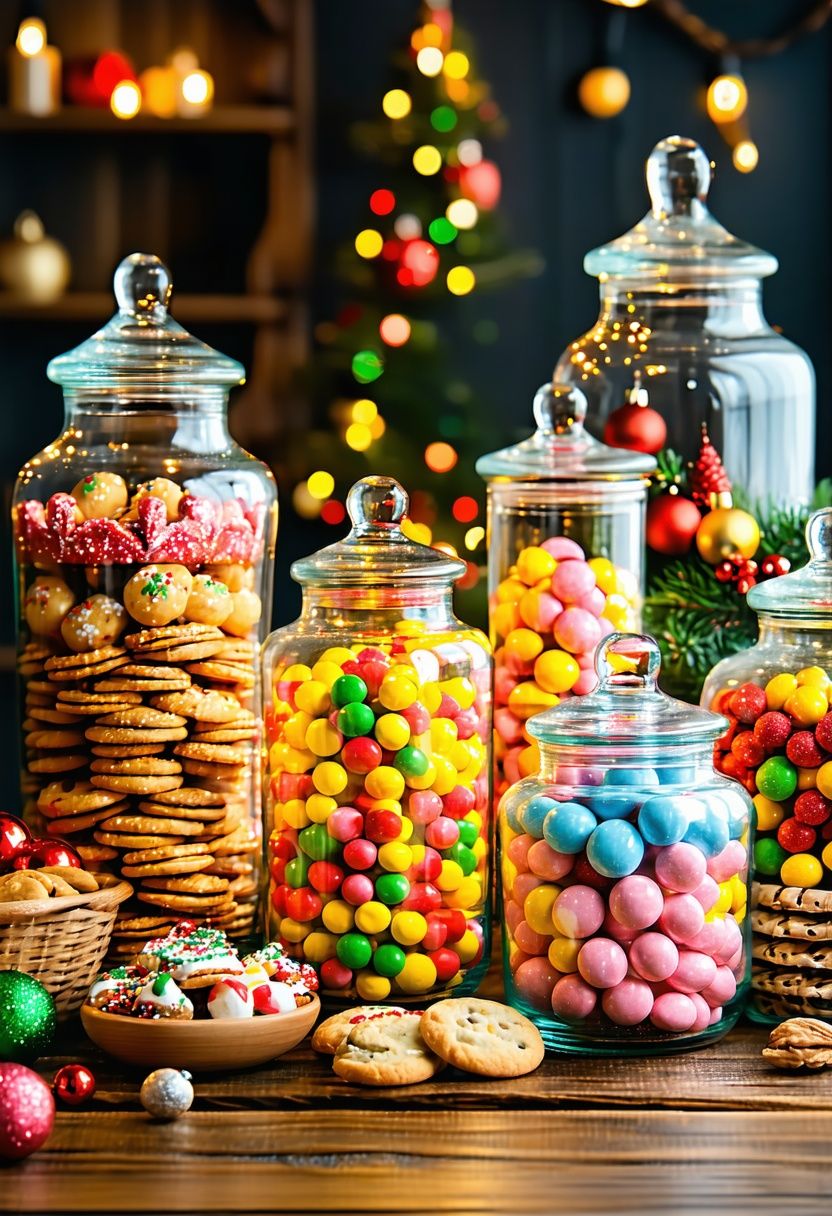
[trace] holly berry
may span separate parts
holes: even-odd
[[[721,583],[726,583],[731,582],[736,578],[736,573],[734,563],[727,559],[719,563],[714,572],[717,580]]]
[[[760,569],[761,573],[764,578],[778,577],[789,572],[791,568],[791,563],[789,559],[777,554],[773,554],[763,559]]]

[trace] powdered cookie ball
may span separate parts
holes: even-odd
[[[87,519],[100,518],[114,518],[126,508],[128,500],[127,486],[123,478],[117,474],[105,472],[96,472],[87,475],[78,482],[71,492],[83,517]]]
[[[185,610],[185,620],[216,626],[222,626],[232,613],[235,607],[234,600],[226,585],[205,574],[194,576],[192,588]]]
[[[68,647],[75,652],[88,652],[112,644],[120,637],[127,623],[127,614],[122,605],[110,597],[102,594],[97,594],[74,606],[66,615],[61,626],[61,636]]]
[[[224,583],[232,593],[237,591],[253,589],[255,572],[253,567],[248,567],[235,563],[218,563],[206,567],[206,572],[215,579]]]
[[[180,564],[166,565],[150,565],[142,568],[128,581],[124,593],[124,603],[130,616],[142,624],[155,627],[168,624],[184,614],[194,581],[188,569]]]
[[[179,517],[179,508],[184,492],[180,486],[169,478],[158,477],[138,485],[130,503],[130,516],[136,516],[139,502],[144,498],[152,496],[160,499],[164,502],[168,523]]]
[[[262,613],[262,604],[260,598],[255,592],[245,589],[232,593],[233,606],[231,614],[227,617],[223,623],[224,632],[240,637],[246,637],[260,618]]]
[[[63,620],[76,598],[63,578],[52,576],[38,576],[31,585],[25,597],[24,610],[26,622],[33,633],[46,636],[56,636]]]

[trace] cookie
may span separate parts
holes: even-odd
[[[91,812],[110,806],[120,800],[117,794],[97,790],[89,782],[55,781],[42,788],[37,800],[38,808],[45,816],[55,818]]]
[[[89,869],[94,869],[98,866],[115,859],[119,856],[118,851],[112,847],[96,844],[79,844],[74,846],[84,865]]]
[[[186,874],[180,874],[148,878],[142,885],[144,889],[168,891],[186,894],[213,895],[227,892],[229,885],[228,881],[214,876],[198,873]]]
[[[25,746],[37,750],[49,750],[76,747],[84,744],[84,735],[76,730],[66,729],[38,730],[27,734],[24,738]]]
[[[147,706],[135,706],[127,709],[102,715],[98,720],[99,725],[120,728],[131,728],[164,730],[177,729],[186,725],[186,719],[182,716]]]
[[[338,1076],[352,1083],[373,1086],[395,1086],[412,1084],[428,1080],[444,1067],[444,1062],[427,1047],[420,1033],[421,1014],[407,1011],[402,1013],[388,1013],[369,1018],[354,1025],[337,1047],[333,1059],[333,1067]]]
[[[159,906],[165,907],[177,912],[202,914],[209,909],[213,909],[215,913],[221,907],[228,907],[230,902],[225,892],[214,895],[185,894],[163,890],[149,890],[141,886],[136,892],[136,896],[140,901]]]
[[[151,775],[155,776],[164,775],[177,775],[181,773],[181,766],[178,761],[162,757],[127,757],[125,758],[101,758],[94,760],[91,764],[91,772],[108,774],[130,776]]]
[[[127,794],[150,795],[157,791],[164,792],[177,789],[183,782],[183,777],[175,775],[135,775],[99,774],[95,773],[90,779],[92,784],[98,788],[121,792]]]
[[[72,712],[44,707],[28,705],[27,710],[28,719],[34,720],[34,723],[43,722],[55,725],[74,725],[82,721],[82,716],[73,710]],[[32,729],[25,720],[23,724],[24,729]]]
[[[751,926],[755,933],[778,938],[784,937],[803,941],[820,940],[832,940],[832,920],[817,919],[807,915],[785,915],[758,908],[751,913]]]
[[[407,1013],[403,1007],[393,1005],[389,1006],[365,1005],[340,1011],[321,1021],[316,1028],[311,1040],[311,1046],[313,1050],[322,1054],[334,1055],[337,1048],[349,1033],[352,1027],[372,1016],[378,1016],[391,1013]]]
[[[530,1020],[510,1007],[497,1002],[470,997],[444,1000],[431,1006],[424,1014],[421,1025],[421,1034],[428,1047],[447,1063],[466,1071],[489,1077],[512,1077],[524,1075],[536,1069],[544,1058],[545,1048],[539,1032]]]
[[[163,694],[152,699],[152,704],[158,709],[182,715],[188,718],[197,719],[201,722],[222,723],[231,722],[240,717],[240,705],[236,698],[229,693],[213,690],[207,690],[197,685],[193,685],[183,692]]]
[[[780,1019],[793,1017],[802,1015],[817,1016],[828,1019],[832,1016],[832,1005],[810,998],[777,996],[759,991],[755,991],[754,998],[754,1006],[757,1011],[766,1016]]]
[[[752,974],[752,987],[755,991],[768,993],[780,997],[791,997],[822,1002],[828,1005],[832,1000],[832,977],[825,978],[821,976],[809,978],[801,972],[777,968],[754,967]]]
[[[250,754],[250,749],[246,748],[241,749],[230,745],[188,741],[176,745],[173,750],[175,755],[188,759],[211,763],[217,765],[246,765]]]
[[[28,771],[32,773],[61,773],[75,771],[87,766],[87,757],[82,754],[59,754],[31,759],[27,762]]]
[[[37,877],[37,871],[17,871],[0,877],[0,903],[12,903],[22,901],[41,900],[49,897],[52,890],[52,884],[47,888]]]
[[[189,663],[187,670],[193,675],[216,682],[232,684],[242,687],[253,688],[255,681],[254,669],[248,664],[213,658],[203,661]]]
[[[165,743],[153,744],[105,744],[97,743],[90,749],[92,754],[98,757],[120,759],[156,756],[161,755],[165,750]]]
[[[183,769],[186,774],[208,780],[209,786],[213,780],[215,789],[223,788],[221,784],[245,768],[245,762],[238,761],[236,767],[223,763],[216,763],[199,760],[191,760],[183,757]]]
[[[225,799],[220,795],[196,786],[187,786],[174,793],[174,792],[157,796],[154,801],[164,804],[174,804],[178,806],[217,808],[225,808]]]
[[[805,912],[832,912],[832,890],[782,886],[777,884],[767,884],[754,882],[752,886],[752,906],[772,909]]]
[[[126,627],[127,615],[124,608],[119,602],[104,594],[95,594],[72,607],[62,621],[60,631],[63,641],[70,650],[77,653],[92,653],[116,642]]]
[[[57,695],[58,700],[73,705],[99,705],[106,706],[110,704],[119,705],[123,703],[133,705],[141,703],[142,699],[139,693],[109,692],[102,690],[102,681],[97,681],[94,691],[66,688],[59,688]],[[103,708],[100,712],[106,712]]]
[[[102,822],[100,830],[108,832],[123,832],[134,835],[173,835],[184,836],[199,835],[204,829],[204,823],[170,817],[164,818],[126,813],[112,816]]]
[[[806,942],[794,942],[782,939],[766,940],[755,939],[752,946],[752,957],[764,962],[784,967],[805,968],[815,970],[832,970],[832,946],[812,945]]]
[[[170,844],[182,844],[186,838],[182,835],[171,836],[159,834],[116,832],[105,831],[98,829],[94,832],[94,839],[99,843],[121,849],[142,849],[160,847]]]
[[[140,676],[131,673],[131,668],[140,665],[126,665],[112,677],[98,682],[98,686],[110,691],[142,692],[150,694],[186,689],[191,683],[190,675],[180,669],[161,665],[155,669],[159,674],[155,676],[148,675]],[[154,670],[148,667],[143,670]],[[170,675],[165,674],[169,671]]]
[[[56,818],[50,819],[47,825],[46,834],[50,836],[62,837],[80,832],[84,832],[95,827],[103,820],[109,817],[115,812],[119,812],[127,807],[127,803],[122,800],[105,808],[87,813],[77,813],[65,818]]]
[[[113,745],[122,743],[129,745],[144,743],[161,743],[178,741],[187,738],[187,731],[184,727],[174,728],[135,728],[96,725],[85,730],[86,738],[92,742]]]
[[[169,917],[157,917],[129,912],[117,915],[113,932],[135,932],[144,934],[146,940],[151,937],[165,935],[173,925]]]
[[[213,864],[213,858],[207,844],[189,841],[183,844],[161,846],[140,850],[127,852],[122,859],[125,864],[132,865],[138,865],[183,857],[205,856],[210,864]]]
[[[158,646],[164,648],[177,644],[208,639],[216,640],[221,643],[226,639],[218,628],[197,623],[176,624],[140,630],[126,636],[123,641],[130,651],[143,650],[152,650]]]
[[[122,699],[105,703],[100,702],[88,703],[69,702],[59,697],[56,703],[57,708],[62,712],[70,712],[78,716],[79,720],[83,718],[98,717],[106,713],[126,710],[138,703]]]
[[[206,870],[211,864],[211,856],[195,855],[197,856],[175,856],[170,858],[133,865],[129,864],[122,864],[121,871],[123,877],[130,879],[147,879],[157,877],[184,875]]]
[[[39,872],[63,879],[76,892],[90,893],[99,890],[99,884],[94,875],[79,867],[65,866],[39,866]]]
[[[141,568],[130,578],[124,588],[124,604],[131,617],[140,624],[151,627],[165,626],[183,615],[193,583],[192,575],[185,566],[176,564],[152,564]]]
[[[101,675],[124,665],[129,661],[126,650],[121,647],[108,646],[78,654],[53,656],[45,661],[45,667],[50,679],[57,682],[70,681],[78,682]]]
[[[161,803],[155,800],[157,796],[153,795],[152,797],[139,803],[139,811],[152,816],[169,816],[176,818],[197,820],[208,824],[223,819],[225,815],[224,808],[194,807],[185,805],[179,806]],[[178,791],[167,791],[173,793]]]
[[[259,737],[259,725],[253,720],[251,723],[238,725],[233,722],[212,729],[209,725],[197,724],[194,732],[191,737],[194,741],[217,743],[231,743],[255,740]]]

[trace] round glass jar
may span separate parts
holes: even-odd
[[[478,459],[477,470],[488,482],[489,623],[495,658],[495,792],[499,797],[511,783],[537,770],[539,759],[536,744],[526,733],[526,720],[565,697],[584,694],[595,688],[594,651],[600,639],[614,630],[639,627],[644,573],[644,541],[647,477],[656,467],[652,456],[610,448],[598,442],[583,428],[587,402],[580,389],[547,384],[538,389],[533,408],[537,429],[526,441]]]
[[[746,598],[759,619],[759,640],[752,648],[724,660],[708,674],[701,701],[726,716],[730,726],[716,741],[714,759],[717,769],[740,780],[752,795],[756,812],[752,927],[754,964],[750,1015],[767,1023],[800,1014],[832,1018],[832,1000],[814,988],[825,981],[826,958],[816,948],[832,909],[832,540],[832,508],[812,515],[805,530],[810,559],[804,568],[753,587]]]
[[[666,697],[657,687],[661,659],[656,641],[645,635],[613,634],[600,644],[597,655],[598,691],[543,712],[528,724],[541,752],[540,770],[509,789],[499,804],[499,832],[505,989],[509,1002],[536,1022],[550,1049],[610,1055],[659,1054],[701,1046],[725,1034],[739,1017],[748,983],[746,919],[751,801],[742,786],[713,771],[712,740],[724,729],[725,719]]]
[[[721,455],[732,483],[743,488],[752,503],[809,501],[814,489],[815,412],[815,377],[808,355],[769,325],[762,312],[762,279],[777,271],[777,258],[734,237],[710,214],[706,202],[712,174],[706,153],[692,140],[675,136],[661,141],[653,150],[645,166],[652,209],[629,232],[586,255],[584,269],[600,281],[600,312],[595,325],[568,345],[555,367],[555,381],[580,385],[589,398],[591,424],[601,434],[612,413],[623,405],[634,387],[636,371],[651,403],[667,423],[667,445],[691,461],[698,452],[703,421]]]
[[[169,271],[154,255],[132,254],[115,271],[116,315],[93,337],[49,364],[48,375],[65,393],[64,431],[21,469],[14,497],[22,740],[22,784],[26,815],[39,832],[68,839],[89,867],[120,871],[136,888],[127,912],[168,920],[180,916],[221,926],[236,938],[247,938],[256,924],[262,832],[260,805],[259,646],[269,621],[277,514],[275,482],[268,469],[233,442],[227,427],[228,392],[244,380],[243,366],[198,341],[178,325],[167,312],[172,288]],[[136,943],[115,930],[113,956],[128,957]]]
[[[392,478],[368,477],[353,486],[346,501],[353,528],[344,540],[292,565],[292,575],[304,589],[300,619],[272,634],[264,649],[264,699],[266,706],[266,821],[269,873],[268,934],[318,969],[324,995],[331,1000],[415,1003],[453,991],[458,994],[474,992],[490,961],[490,893],[491,655],[486,637],[457,620],[452,611],[452,584],[464,573],[465,563],[408,539],[399,527],[409,508],[407,494]]]

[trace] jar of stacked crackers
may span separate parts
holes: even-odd
[[[23,467],[14,495],[22,784],[25,816],[39,833],[69,840],[90,870],[111,870],[132,882],[135,897],[119,911],[110,953],[132,957],[138,940],[162,933],[180,917],[224,929],[232,938],[246,938],[256,924],[260,841],[259,646],[269,622],[277,514],[275,485],[269,470],[233,442],[227,426],[228,393],[244,379],[244,367],[191,336],[168,313],[172,287],[169,270],[153,255],[133,254],[120,263],[114,278],[117,314],[89,340],[49,363],[47,375],[64,390],[65,418],[63,433]]]

